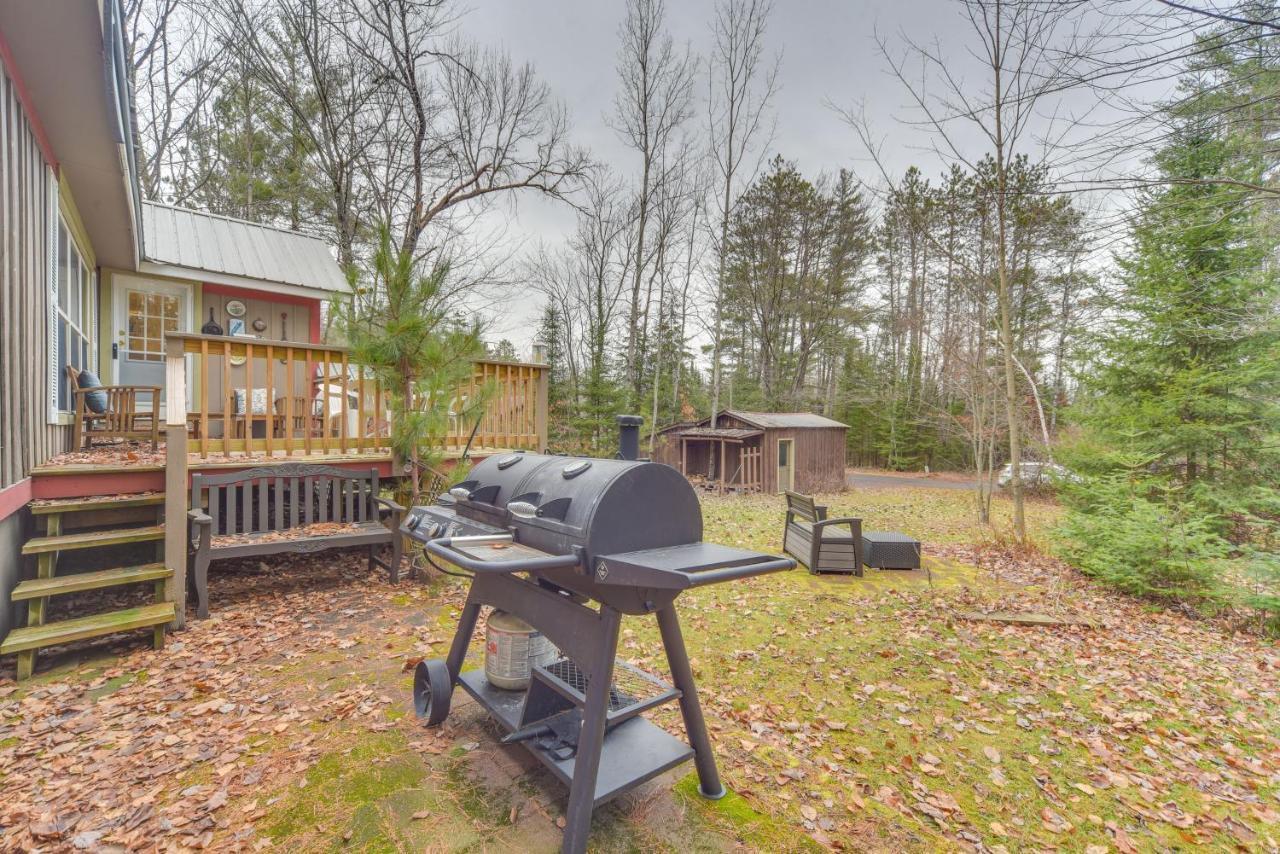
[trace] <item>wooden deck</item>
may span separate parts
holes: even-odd
[[[67,454],[52,459],[32,471],[32,498],[38,500],[70,499],[112,495],[131,495],[141,493],[164,493],[166,486],[165,448],[162,444],[160,454],[140,453],[133,449],[120,448],[116,454],[102,457],[93,462],[83,462],[84,454]],[[393,478],[392,459],[388,452],[314,454],[304,457],[284,455],[246,454],[217,455],[202,460],[196,452],[187,454],[187,472],[234,471],[247,468],[300,462],[329,465],[341,468],[377,468],[381,478]],[[512,452],[503,448],[472,448],[469,455],[476,460],[496,454]],[[461,448],[445,451],[446,468],[462,456]]]

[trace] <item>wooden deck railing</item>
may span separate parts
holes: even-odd
[[[169,424],[180,409],[189,435],[189,451],[201,457],[236,455],[297,456],[384,453],[388,450],[391,418],[387,393],[368,371],[350,361],[349,351],[340,347],[258,339],[181,333],[167,335]],[[546,445],[545,366],[512,362],[477,361],[471,383],[456,392],[455,408],[459,411],[487,385],[493,390],[479,427],[461,415],[451,417],[444,443],[448,449],[460,449],[470,441],[473,448],[541,448]],[[179,369],[186,395],[173,393]]]

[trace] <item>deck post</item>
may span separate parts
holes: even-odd
[[[719,494],[724,494],[726,483],[725,477],[726,457],[726,441],[721,437],[720,444],[720,449]]]
[[[172,573],[165,586],[167,597],[175,604],[175,619],[171,626],[175,631],[185,628],[185,616],[187,573],[187,456],[186,393],[187,382],[184,340],[166,337],[166,455],[164,564]]]
[[[545,452],[548,448],[548,429],[549,367],[541,366],[537,371],[536,389],[534,407],[535,431],[537,435],[537,447],[533,450],[540,453]]]

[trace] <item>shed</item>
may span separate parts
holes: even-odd
[[[672,424],[655,433],[653,459],[677,468],[691,480],[718,491],[778,493],[788,489],[808,493],[842,491],[845,487],[845,455],[847,424],[813,413],[768,413],[722,409],[713,423],[710,417],[697,422]]]

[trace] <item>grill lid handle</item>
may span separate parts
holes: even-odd
[[[523,519],[530,519],[535,518],[538,514],[538,507],[530,502],[517,500],[508,503],[507,508],[513,516]]]
[[[537,492],[531,492],[516,497],[507,503],[507,508],[513,516],[523,519],[546,518],[562,521],[567,514],[571,499],[567,497],[557,498],[540,505],[541,493]]]

